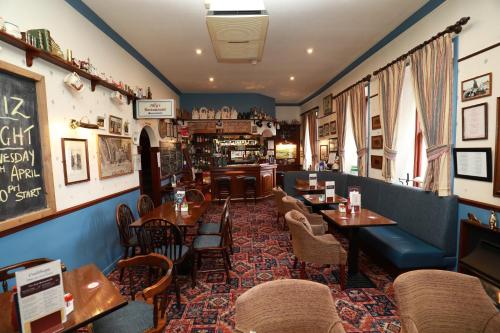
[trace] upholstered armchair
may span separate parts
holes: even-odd
[[[324,220],[322,216],[318,214],[312,213],[311,212],[308,206],[307,206],[302,202],[290,196],[285,196],[282,200],[283,205],[284,213],[285,214],[290,211],[295,210],[299,211],[304,215],[311,226],[313,230],[313,234],[318,235],[326,234],[325,233],[328,229],[328,224]]]
[[[283,197],[287,196],[287,194],[284,190],[279,187],[276,187],[272,189],[272,191],[277,209],[277,219],[276,221],[279,225],[279,221],[281,217],[284,221],[284,215],[286,212],[284,211],[283,200],[282,202]],[[285,222],[282,223],[285,225]]]
[[[346,272],[345,267],[347,259],[347,253],[335,237],[331,234],[317,235],[313,234],[311,226],[305,216],[300,212],[296,210],[291,210],[285,214],[285,219],[289,227],[292,238],[292,242],[293,252],[295,256],[294,267],[295,269],[299,260],[302,260],[301,271],[301,278],[305,279],[305,262],[321,265],[339,265],[339,280],[342,290],[345,286]]]
[[[235,324],[236,332],[245,333],[252,331],[259,333],[291,333],[316,332],[341,333],[345,332],[335,307],[331,292],[327,286],[315,282],[293,279],[281,279],[260,284],[247,291],[236,299],[235,310]]]
[[[487,333],[500,332],[500,314],[493,304],[492,300],[486,294],[478,278],[460,273],[438,270],[418,270],[401,274],[394,282],[395,297],[399,310],[403,333],[422,333],[426,332],[439,333],[464,332],[475,333],[483,332]]]

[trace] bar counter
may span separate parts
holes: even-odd
[[[216,193],[216,183],[215,179],[219,177],[231,177],[231,195],[232,199],[239,199],[244,198],[244,186],[243,179],[239,179],[239,177],[244,176],[256,177],[257,186],[257,199],[266,197],[272,195],[272,188],[276,186],[276,171],[277,165],[264,163],[265,164],[240,164],[228,165],[224,167],[218,167],[210,169],[211,185],[212,194]]]

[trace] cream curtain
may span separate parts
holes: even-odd
[[[367,176],[366,156],[367,152],[366,143],[367,134],[366,127],[367,107],[367,103],[365,89],[365,83],[361,82],[352,87],[349,91],[351,106],[351,116],[353,127],[355,143],[356,143],[358,160],[358,175],[363,176]]]
[[[390,66],[377,74],[379,91],[379,108],[381,115],[382,131],[383,135],[384,147],[382,174],[386,181],[391,182],[395,174],[395,162],[397,153],[396,148],[396,140],[399,106],[402,90],[405,71],[405,61],[401,60]]]
[[[313,110],[312,110],[307,113],[307,117],[309,132],[309,140],[311,148],[312,160],[312,166],[314,169],[318,160],[317,151],[317,128],[316,109],[315,109]]]
[[[453,71],[453,46],[450,34],[446,34],[431,42],[411,55],[411,67],[418,115],[422,126],[428,149],[427,154],[428,164],[423,189],[437,193],[440,197],[449,195],[451,191],[450,163],[451,158],[450,154],[451,142]]]
[[[340,170],[343,170],[344,161],[345,137],[346,117],[347,109],[348,93],[346,92],[334,98],[335,107],[337,111],[337,125],[338,147],[338,151],[340,162]]]

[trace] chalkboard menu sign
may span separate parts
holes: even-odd
[[[179,143],[161,143],[159,150],[160,154],[161,170],[161,179],[165,178],[174,174],[180,173],[182,171],[183,163],[183,158],[181,148]]]
[[[54,199],[50,153],[48,136],[44,77],[4,62],[0,61],[0,231],[16,227],[51,214],[54,210]]]

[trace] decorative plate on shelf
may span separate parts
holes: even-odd
[[[207,119],[208,113],[208,109],[205,107],[201,107],[199,110],[199,119]]]
[[[227,106],[223,106],[221,110],[221,118],[224,119],[231,119],[231,109]]]

